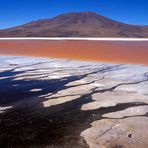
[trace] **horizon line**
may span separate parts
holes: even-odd
[[[5,40],[84,40],[88,41],[86,40],[91,41],[148,41],[148,38],[122,38],[118,37],[120,38],[114,37],[104,37],[100,38],[94,37],[3,37],[5,38],[1,37],[0,36],[0,41]]]

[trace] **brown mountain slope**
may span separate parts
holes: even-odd
[[[111,19],[102,16],[92,12],[82,12],[78,13],[70,13],[61,15],[51,19],[44,19],[36,21],[31,22],[23,25],[3,30],[0,30],[0,37],[148,37],[148,27],[144,26],[140,26],[130,25],[111,20]]]

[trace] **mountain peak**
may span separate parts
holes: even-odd
[[[90,11],[86,12],[75,12],[67,13],[60,15],[54,18],[67,17],[70,19],[70,18],[73,19],[80,19],[87,18],[85,19],[91,18],[95,18],[100,17],[104,18],[104,17],[94,12],[88,12]]]
[[[62,14],[63,15],[73,15],[71,14],[78,15],[84,15],[89,16],[96,15],[100,15],[94,12],[88,11],[84,11],[86,12],[74,12]]]
[[[98,14],[94,12],[91,12],[87,11],[89,12],[76,12],[66,13],[55,17],[50,19],[44,19],[36,21],[31,22],[23,25],[3,30],[0,31],[0,37],[148,37],[148,28],[143,26],[138,26],[130,25],[118,22],[105,17]]]

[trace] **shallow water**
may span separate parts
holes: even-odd
[[[33,41],[25,40],[18,41],[14,40],[16,41],[0,41],[0,54],[11,55],[25,55],[29,56],[46,57],[62,58],[71,59],[81,60],[94,61],[104,61],[116,63],[130,63],[143,64],[148,65],[148,41],[79,41],[77,40],[73,41],[67,40],[63,41],[63,40],[56,41],[50,40],[43,41],[31,40]]]

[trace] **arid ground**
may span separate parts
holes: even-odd
[[[87,62],[68,60],[63,60],[51,58],[37,58],[22,56],[0,56],[0,147],[3,148],[7,147],[20,148],[87,148],[148,148],[148,143],[147,139],[148,135],[148,67],[140,65],[118,64],[112,64],[100,62]],[[43,44],[43,42],[33,43],[31,47],[23,41],[15,43],[13,42],[1,42],[1,48],[5,49],[9,54],[15,52],[20,54],[42,56],[50,55],[65,58],[69,55],[73,58],[77,58],[82,60],[83,54],[86,59],[98,60],[102,55],[98,55],[93,59],[94,53],[87,55],[90,51],[91,46],[87,43],[81,45],[81,47],[88,47],[79,51],[76,47],[82,42],[76,42],[77,44],[73,46],[66,42],[64,46],[65,46],[67,52],[62,54],[62,52],[59,54],[53,51],[53,54],[45,45],[43,49],[38,44]],[[134,55],[138,54],[136,57],[132,58],[132,62],[139,62],[133,59],[139,59],[140,63],[147,64],[146,58],[147,54],[146,47],[142,50],[146,52],[142,54],[138,51],[141,44],[128,45],[134,50],[133,46],[137,47],[133,53],[131,51],[127,58],[128,59]],[[103,48],[108,47],[121,47],[121,45],[107,44],[104,46],[104,43],[99,43],[99,47]],[[107,61],[112,61],[116,62],[120,59],[113,60],[113,54],[109,55],[113,50],[106,49],[107,55],[111,58]],[[59,43],[56,45],[53,41],[53,45],[49,48],[57,46],[56,52],[62,49]],[[66,46],[67,44],[73,49],[77,49],[74,55],[71,49]],[[99,50],[99,52],[105,55],[105,51],[101,52],[101,48]],[[96,41],[93,46],[98,48]],[[121,62],[126,59],[124,59],[121,54]],[[121,52],[117,52],[114,56],[116,56]],[[121,50],[116,48],[115,48],[115,51]],[[92,49],[97,52],[97,49]]]
[[[148,38],[148,26],[136,25],[124,24],[126,23],[116,21],[105,17],[100,15],[93,12],[80,12],[76,13],[70,13],[62,14],[56,17],[52,18],[42,19],[24,24],[23,24],[19,26],[15,26],[11,28],[5,29],[1,29],[0,32],[0,37],[120,37],[124,38],[123,37],[129,38],[133,37],[140,38]]]
[[[44,57],[65,58],[66,59],[85,60],[90,61],[102,61],[116,63],[132,63],[143,64],[148,65],[148,41],[117,41],[83,41],[77,40],[78,41],[57,40],[59,41],[52,40],[54,41],[46,40],[40,41],[36,40],[32,41],[28,40],[23,40],[19,41],[13,40],[15,41],[0,41],[0,54],[21,55],[33,56]]]

